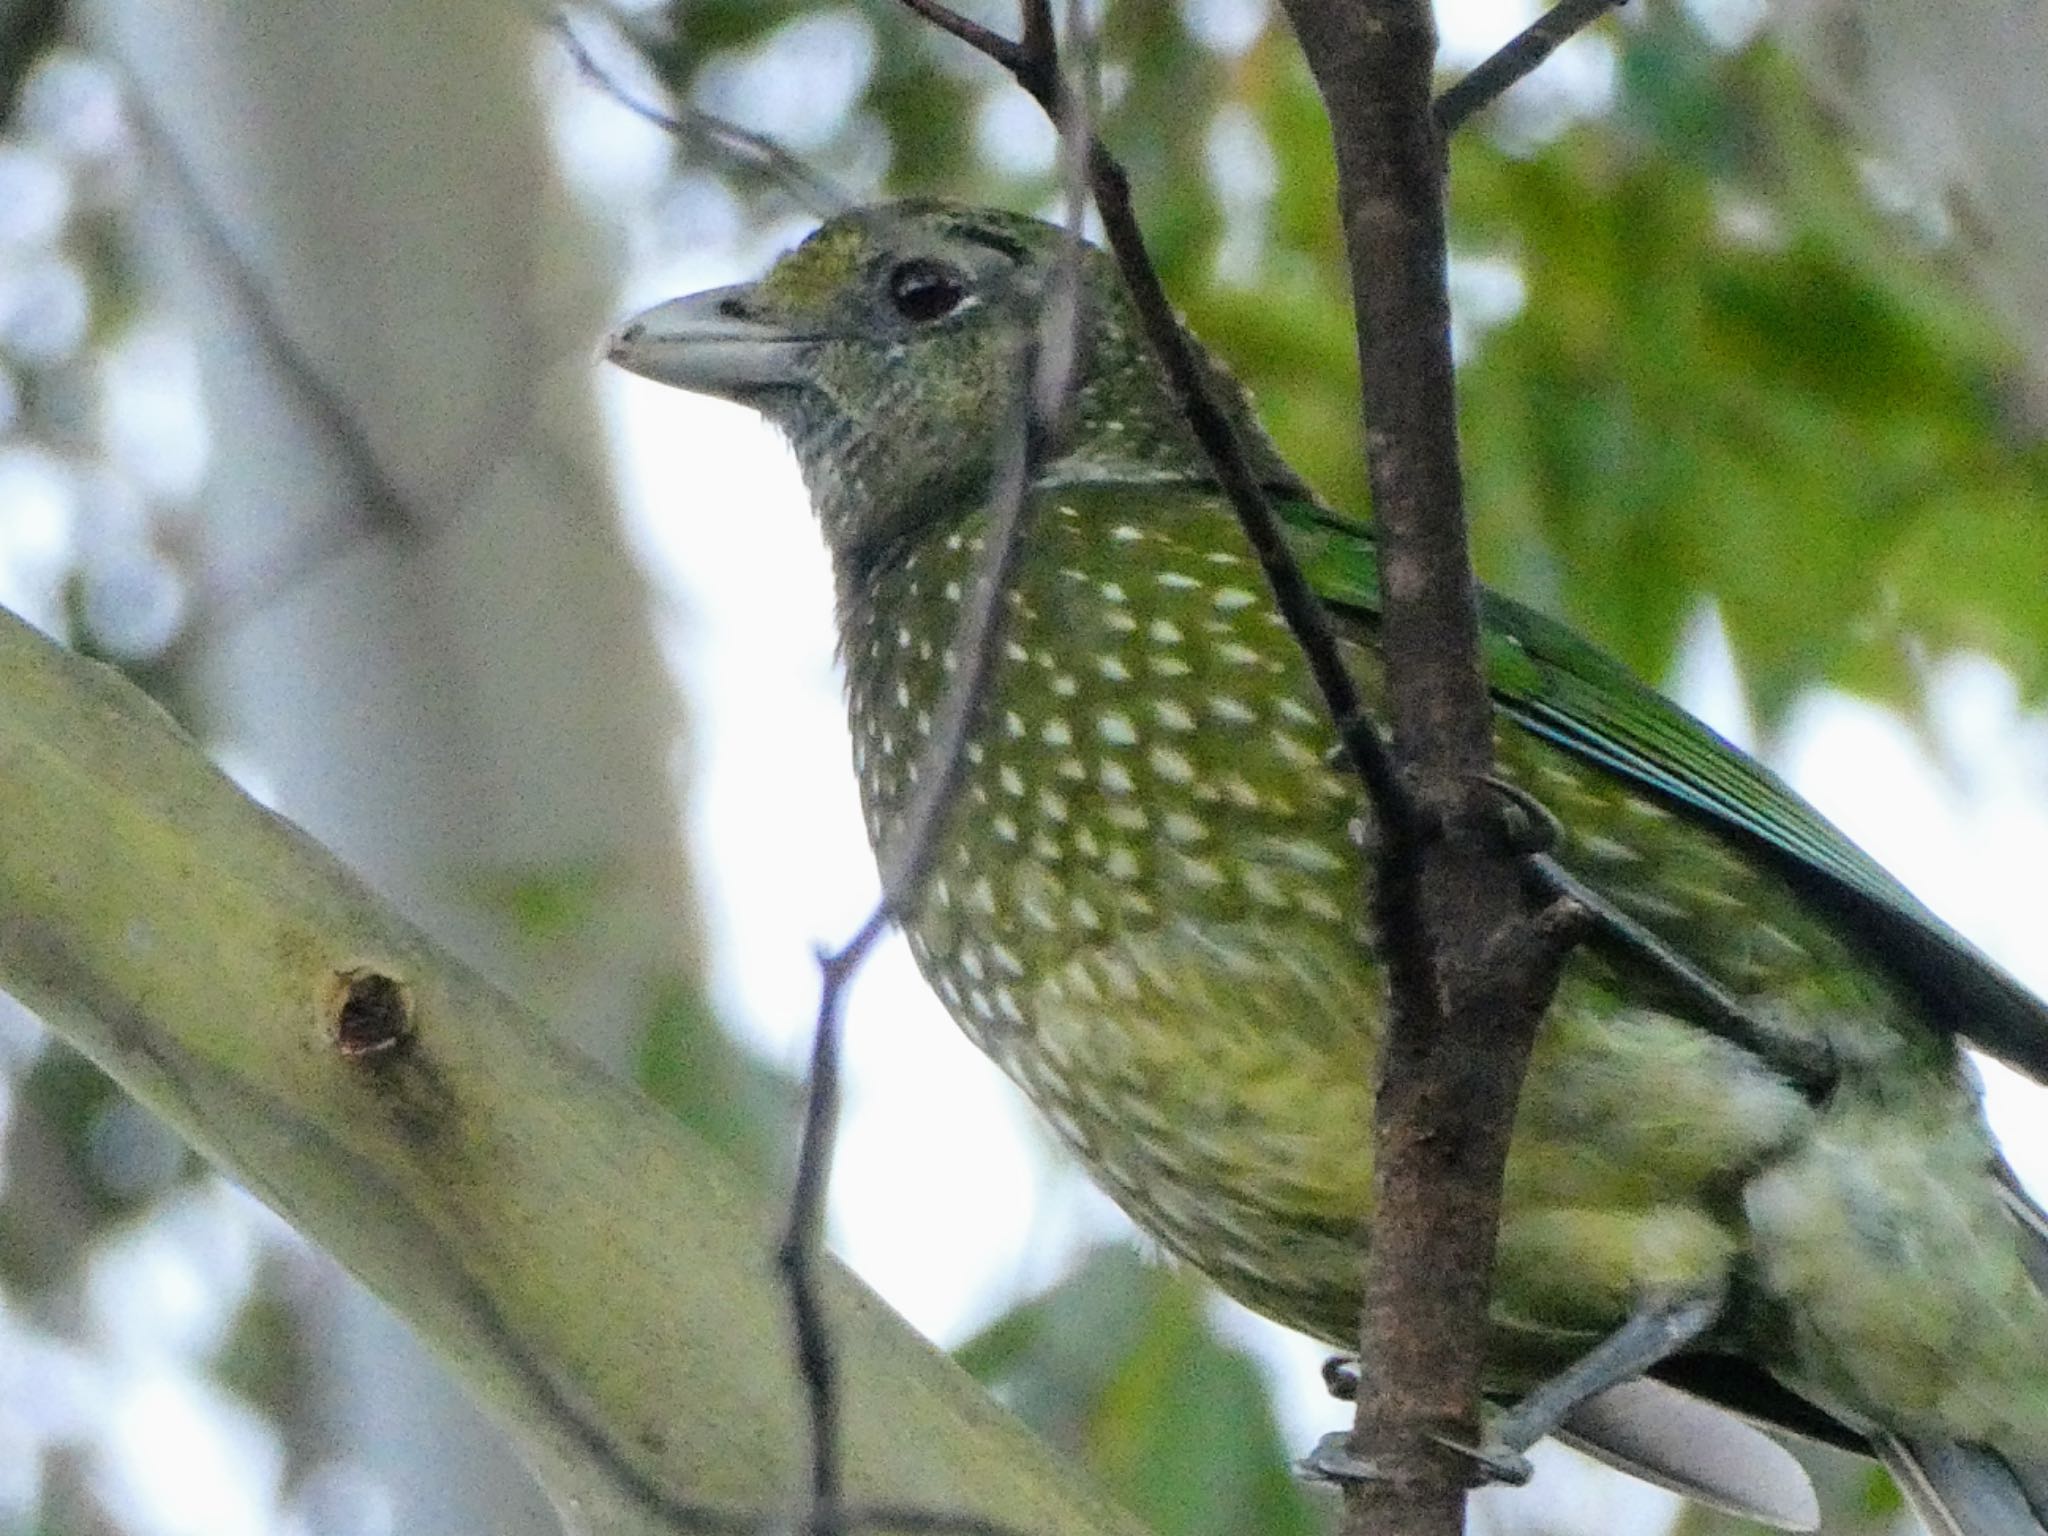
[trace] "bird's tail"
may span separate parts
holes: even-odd
[[[2048,1465],[2016,1465],[1988,1448],[1954,1442],[1886,1435],[1874,1447],[1907,1500],[1933,1536],[2048,1536]]]

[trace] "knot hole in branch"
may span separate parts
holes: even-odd
[[[405,1043],[413,1035],[415,1026],[410,989],[401,980],[375,968],[363,967],[334,972],[324,1012],[325,1024],[341,1055],[353,1060],[385,1053]]]

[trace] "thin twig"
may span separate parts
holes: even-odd
[[[899,0],[910,10],[932,25],[965,43],[971,48],[987,57],[1014,76],[1024,67],[1021,45],[967,18],[936,0]]]
[[[846,947],[820,956],[821,986],[810,1064],[809,1087],[788,1222],[778,1254],[792,1313],[799,1368],[810,1410],[812,1464],[810,1530],[831,1532],[847,1527],[840,1460],[837,1362],[818,1284],[824,1214],[840,1104],[839,1057],[844,993],[889,925],[914,912],[938,853],[968,760],[967,748],[978,713],[985,703],[1002,650],[1010,591],[1032,516],[1031,487],[1068,409],[1075,384],[1080,318],[1082,167],[1077,156],[1068,169],[1068,235],[1021,377],[1016,431],[993,484],[982,566],[952,645],[961,661],[913,780],[918,789],[881,858],[882,899]],[[943,1512],[896,1509],[881,1523],[912,1531],[985,1536],[1002,1528]],[[1092,89],[1072,94],[1070,128],[1085,143]],[[1051,36],[1049,10],[1038,24]]]
[[[1542,64],[1563,42],[1627,0],[1563,0],[1437,97],[1432,109],[1438,129],[1446,137]]]
[[[554,11],[549,24],[580,73],[617,104],[687,145],[768,177],[806,210],[824,219],[851,206],[851,201],[835,184],[771,138],[692,105],[670,112],[647,102],[628,90],[589,50],[565,8]]]
[[[776,1257],[789,1294],[798,1365],[811,1422],[811,1519],[814,1526],[834,1524],[840,1516],[841,1487],[837,1357],[823,1308],[817,1272],[821,1251],[822,1225],[841,1100],[839,1057],[842,1009],[847,985],[887,928],[887,904],[877,907],[850,942],[836,952],[819,954],[822,982],[808,1074],[808,1088],[788,1220]]]

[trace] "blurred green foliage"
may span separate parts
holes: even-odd
[[[1109,1491],[1162,1536],[1223,1536],[1252,1530],[1267,1536],[1306,1536],[1318,1527],[1301,1487],[1292,1478],[1258,1369],[1243,1352],[1219,1341],[1206,1318],[1200,1284],[1118,1246],[1096,1250],[1057,1287],[1010,1312],[958,1351],[959,1360],[1048,1440],[1089,1461]]]

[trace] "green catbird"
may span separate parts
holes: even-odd
[[[1556,1430],[1654,1478],[1792,1525],[1812,1520],[1811,1490],[1755,1422],[1869,1451],[1884,1460],[1936,1530],[1984,1536],[2048,1525],[2048,1241],[1986,1132],[1962,1036],[2048,1079],[2048,1013],[1768,772],[1558,623],[1491,593],[1481,615],[1501,778],[1554,825],[1553,864],[1604,920],[1568,962],[1536,1047],[1510,1157],[1489,1341],[1490,1467]],[[1370,1085],[1387,996],[1370,907],[1375,823],[1242,532],[1149,354],[1108,257],[1080,254],[1075,386],[1057,434],[1034,459],[1031,527],[1009,592],[1006,632],[929,878],[903,922],[916,961],[949,1010],[1144,1230],[1253,1309],[1339,1347],[1355,1339],[1371,1207]],[[1025,377],[1068,245],[1056,227],[999,211],[914,201],[837,215],[757,281],[663,303],[615,332],[610,356],[636,373],[757,408],[792,442],[833,559],[854,756],[871,841],[886,859],[961,662],[954,636],[982,566],[996,479],[1017,440]],[[1374,540],[1367,521],[1321,503],[1290,470],[1219,363],[1210,372],[1370,702],[1383,696]]]

